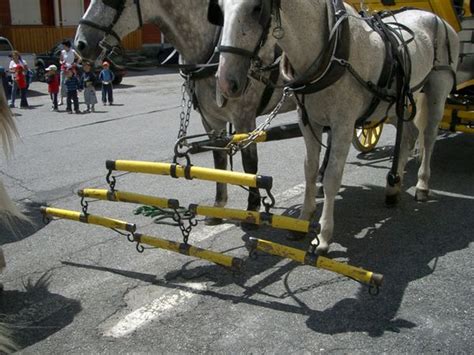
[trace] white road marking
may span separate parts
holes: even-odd
[[[104,336],[108,337],[119,338],[130,334],[139,328],[149,323],[161,315],[179,305],[182,304],[195,295],[196,294],[188,291],[179,290],[169,295],[165,295],[156,299],[150,303],[135,310],[127,315],[114,326],[103,333]],[[186,287],[198,290],[204,290],[207,286],[203,283],[186,283]]]
[[[158,298],[146,305],[139,308],[128,314],[112,327],[102,334],[107,337],[119,338],[128,335],[132,333],[141,327],[155,320],[166,312],[171,310],[175,307],[182,304],[193,297],[196,293],[180,290]],[[235,227],[235,224],[224,224],[217,226],[206,226],[192,234],[192,241],[202,241]],[[276,200],[283,204],[288,201],[303,193],[305,184],[299,184],[279,194],[274,195]],[[187,283],[185,287],[191,287],[197,290],[202,290],[206,287],[204,283]]]

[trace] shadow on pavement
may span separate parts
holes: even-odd
[[[11,291],[7,290],[0,294],[0,310],[1,316],[0,321],[6,323],[9,328],[13,330],[13,340],[20,349],[30,346],[40,341],[45,339],[70,324],[74,318],[81,310],[81,306],[79,302],[48,291],[49,277],[49,273],[45,273],[33,284],[30,279],[24,286],[24,291]]]
[[[436,147],[432,167],[433,187],[457,185],[460,195],[444,194],[435,196],[431,201],[421,204],[415,202],[410,194],[403,191],[399,207],[389,209],[384,206],[384,188],[377,186],[345,186],[340,195],[342,199],[336,200],[334,244],[328,256],[384,275],[385,279],[380,294],[376,297],[369,295],[366,287],[360,287],[356,296],[340,299],[333,306],[322,311],[312,309],[301,297],[322,287],[329,288],[334,284],[341,281],[340,277],[330,280],[318,281],[308,286],[292,288],[287,280],[298,264],[291,261],[276,269],[279,258],[267,255],[259,256],[258,261],[249,261],[241,274],[234,275],[216,264],[189,268],[193,261],[186,264],[179,270],[168,273],[163,281],[155,275],[91,265],[62,262],[66,265],[109,272],[167,288],[183,290],[192,293],[209,296],[235,303],[243,303],[279,311],[307,315],[306,326],[314,332],[329,334],[363,332],[372,337],[380,337],[386,332],[399,332],[403,329],[416,328],[417,324],[397,316],[408,286],[414,281],[421,280],[438,271],[438,276],[443,276],[437,268],[438,259],[450,253],[468,248],[470,243],[474,241],[474,221],[461,218],[458,211],[471,211],[474,197],[474,171],[471,163],[474,152],[474,142],[467,142],[471,137],[458,136],[439,141]],[[308,240],[296,243],[286,241],[287,232],[263,227],[259,230],[249,232],[243,237],[262,236],[276,242],[306,249]],[[214,281],[213,290],[197,290],[180,283],[200,279]],[[407,166],[406,188],[414,185],[419,162],[411,160]],[[266,293],[264,288],[277,282],[283,282],[286,291],[280,296]],[[220,292],[216,288],[234,283],[244,288],[243,294],[231,294]],[[254,276],[270,269],[275,270],[252,286],[244,285]],[[439,297],[439,289],[428,281],[423,283],[425,293],[431,292],[434,297]],[[292,215],[297,214],[299,206],[293,206],[286,212]],[[267,298],[251,297],[257,294]],[[337,243],[345,249],[337,248]]]
[[[12,223],[12,228],[6,225],[0,223],[0,246],[6,244],[16,242],[27,238],[31,236],[41,229],[45,227],[45,224],[43,222],[43,217],[40,212],[41,203],[28,202],[26,203],[22,203],[21,210],[30,221],[14,220]]]

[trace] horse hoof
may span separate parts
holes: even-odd
[[[329,248],[329,247],[328,243],[324,242],[325,241],[320,241],[320,243],[316,248],[316,252],[317,254],[322,256],[327,255]]]
[[[424,202],[428,201],[429,197],[429,190],[421,189],[416,189],[415,198],[416,201],[420,202]]]
[[[287,240],[292,241],[299,241],[303,239],[307,236],[307,234],[302,232],[291,231],[289,235],[286,238]]]
[[[255,230],[259,229],[259,225],[254,224],[245,222],[241,222],[240,225],[241,229],[245,232],[255,231]]]
[[[219,225],[223,223],[223,219],[219,218],[211,217],[206,217],[204,221],[204,224],[208,226],[214,226]]]
[[[397,205],[399,201],[399,194],[394,194],[396,195],[386,195],[385,199],[385,203],[387,207],[393,207]]]

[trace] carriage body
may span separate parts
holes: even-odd
[[[361,12],[361,4],[368,13],[386,10],[395,10],[405,7],[412,7],[426,10],[435,13],[446,21],[460,34],[461,44],[461,52],[457,76],[457,90],[447,101],[443,118],[439,129],[474,134],[474,19],[469,6],[469,1],[458,1],[458,5],[453,4],[453,0],[366,0],[362,2],[353,0],[345,1]],[[354,147],[361,152],[369,152],[375,148],[381,135],[383,124],[377,125],[368,122],[366,126],[355,129],[353,143]]]

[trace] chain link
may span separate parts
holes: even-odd
[[[178,135],[178,139],[185,137],[187,135],[187,131],[189,124],[191,112],[193,104],[194,89],[194,81],[191,80],[189,76],[187,76],[185,81],[182,85],[181,90],[182,95],[181,106],[180,121],[180,125]],[[183,139],[181,145],[184,145],[185,141]],[[188,95],[188,97],[185,96]]]
[[[278,114],[288,97],[292,96],[292,91],[288,88],[284,88],[282,98],[275,107],[264,122],[259,125],[255,130],[250,133],[247,138],[239,142],[230,143],[227,148],[230,155],[234,155],[241,150],[245,149],[249,146],[268,128],[272,121]]]

